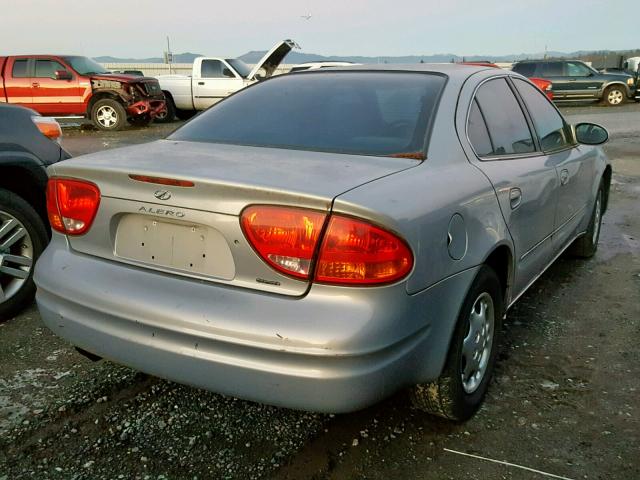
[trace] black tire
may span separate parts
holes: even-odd
[[[41,218],[32,207],[25,200],[11,192],[0,188],[0,217],[8,215],[12,217],[23,225],[14,227],[14,234],[18,227],[24,227],[30,241],[32,250],[31,254],[32,262],[28,276],[21,285],[8,299],[4,299],[4,293],[0,297],[0,322],[13,318],[18,312],[32,302],[35,292],[35,286],[33,282],[34,265],[48,243],[49,239],[46,226]],[[0,271],[0,292],[7,292],[11,288],[16,288],[9,285],[9,281],[15,281],[13,276]],[[21,249],[21,244],[26,240],[22,239],[9,247],[8,251],[2,253],[12,255],[17,254],[16,249]],[[5,261],[5,265],[16,268],[17,264]],[[0,225],[8,225],[8,220],[3,222],[0,218]],[[5,234],[11,234],[11,230],[7,230]]]
[[[574,241],[569,250],[571,255],[581,258],[590,258],[594,256],[597,250],[601,228],[602,216],[605,204],[603,183],[601,182],[598,190],[592,211],[590,222],[587,230],[585,234]]]
[[[176,109],[175,114],[177,118],[184,121],[188,120],[194,116],[198,113],[194,110],[184,110]]]
[[[122,130],[127,124],[127,115],[124,106],[116,100],[108,98],[104,98],[95,102],[91,109],[90,118],[95,127],[104,131],[115,131]]]
[[[624,105],[627,96],[625,88],[619,85],[613,85],[605,89],[602,100],[603,104],[611,107]]]
[[[498,350],[499,337],[504,311],[503,292],[499,278],[493,269],[483,264],[469,290],[461,308],[443,371],[440,377],[433,382],[415,386],[410,393],[414,406],[429,413],[455,421],[463,421],[468,419],[477,411],[485,397],[493,373]],[[463,343],[466,337],[471,335],[470,324],[470,316],[479,302],[486,302],[489,296],[493,303],[493,332],[488,332],[486,339],[492,339],[485,356],[481,355],[477,358],[486,360],[485,373],[476,379],[477,384],[473,390],[468,392],[463,384],[463,374],[465,361],[463,357]]]
[[[170,123],[174,121],[176,114],[176,110],[174,102],[171,96],[165,93],[166,114],[162,115],[156,116],[154,120],[157,123]]]

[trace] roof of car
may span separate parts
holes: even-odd
[[[386,71],[409,72],[440,73],[450,76],[468,76],[473,73],[481,71],[490,70],[495,71],[495,68],[485,66],[465,65],[453,63],[421,63],[417,64],[371,64],[355,65],[339,67],[332,67],[331,69],[321,70],[325,73],[340,71]]]

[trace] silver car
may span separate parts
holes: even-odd
[[[609,192],[611,166],[598,145],[607,141],[607,131],[594,124],[568,125],[545,95],[522,76],[498,69],[456,65],[364,66],[275,77],[237,93],[185,124],[163,141],[83,156],[49,167],[48,212],[55,234],[36,267],[37,301],[45,324],[84,351],[168,379],[253,401],[306,410],[344,412],[366,407],[407,386],[417,406],[455,421],[470,418],[483,400],[494,368],[501,322],[506,311],[566,248],[585,258],[594,255]]]

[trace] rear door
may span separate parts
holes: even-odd
[[[597,155],[593,149],[575,144],[570,127],[550,101],[534,87],[522,80],[513,78],[514,84],[528,110],[542,150],[548,157],[550,162],[555,166],[560,182],[558,193],[558,205],[555,216],[553,241],[555,250],[560,250],[574,238],[585,214],[591,201],[591,186],[597,174]]]
[[[5,70],[5,93],[7,97],[7,103],[22,105],[28,107],[32,107],[32,96],[31,92],[32,86],[31,71],[32,65],[29,57],[11,57],[7,59],[7,64]]]
[[[500,206],[514,243],[516,262],[514,292],[517,297],[551,261],[553,251],[551,239],[557,202],[558,179],[555,166],[549,161],[549,157],[541,152],[526,116],[506,77],[497,77],[480,84],[470,107],[467,129],[467,135],[476,155],[474,163],[484,172],[493,184]]]
[[[577,99],[584,98],[597,98],[603,82],[602,80],[597,80],[593,72],[584,64],[580,62],[565,62],[565,73],[567,77],[567,98],[573,98]]]
[[[570,79],[565,74],[563,62],[557,61],[550,61],[548,62],[542,62],[538,64],[538,68],[535,76],[546,79],[551,81],[553,85],[554,97],[556,99],[566,99],[571,90],[571,86]]]
[[[195,70],[200,72],[198,77],[193,77],[193,86],[194,104],[197,110],[203,110],[213,105],[238,90],[244,86],[244,81],[227,63],[217,59],[196,59],[201,62],[200,67]]]
[[[39,112],[49,115],[67,115],[84,113],[84,106],[77,75],[56,59],[47,57],[35,57],[34,62],[34,71],[32,79],[32,91],[33,103]],[[66,71],[71,75],[71,79],[56,80],[56,71]]]

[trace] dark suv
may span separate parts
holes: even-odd
[[[49,241],[50,232],[46,206],[47,166],[71,157],[56,141],[61,134],[60,127],[55,120],[41,116],[33,110],[17,106],[0,103],[0,322],[10,318],[31,301],[35,292],[33,281],[33,266]]]
[[[583,62],[575,60],[538,60],[536,61],[522,61],[515,64],[512,70],[526,77],[537,77],[546,79],[552,82],[555,101],[576,101],[599,100],[610,106],[622,105],[627,99],[634,99],[636,90],[635,81],[632,76],[625,74],[600,73]]]

